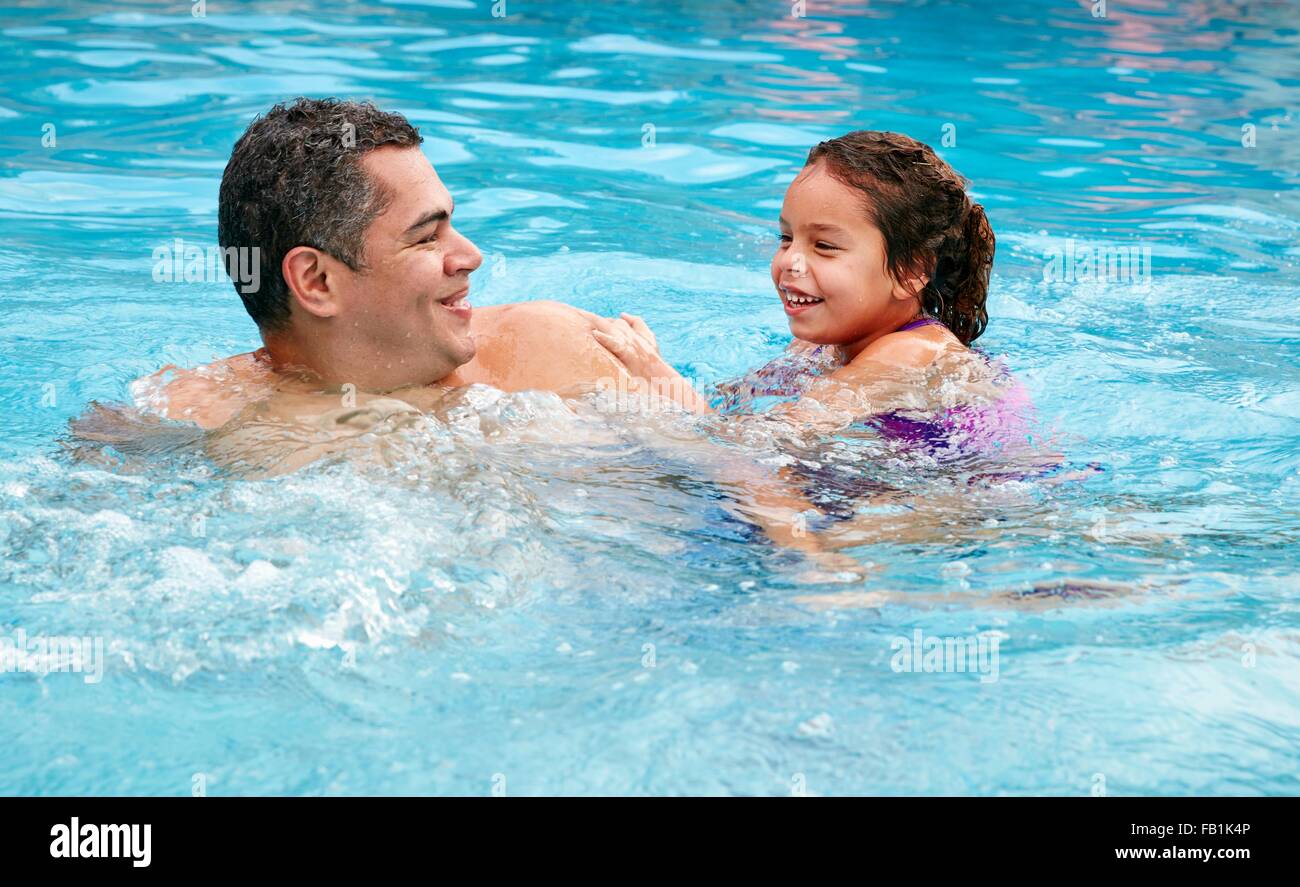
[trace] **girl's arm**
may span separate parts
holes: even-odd
[[[956,343],[946,332],[944,338],[889,334],[872,343],[847,364],[811,384],[797,401],[777,405],[764,415],[782,418],[801,430],[833,434],[863,416],[919,405],[908,395],[916,389],[916,373],[953,351]],[[706,399],[660,355],[655,337],[641,318],[624,313],[619,320],[606,322],[601,329],[592,330],[595,338],[654,394],[664,397],[697,414],[716,413]],[[797,339],[786,350],[796,352],[818,347]]]
[[[602,328],[593,329],[592,334],[628,371],[648,393],[673,401],[689,411],[703,415],[716,413],[709,403],[659,352],[655,337],[641,318],[624,313],[619,320],[606,322]],[[855,361],[813,384],[797,402],[777,406],[765,415],[783,418],[808,431],[836,431],[862,415],[862,398],[858,396],[858,388],[865,380],[864,368]],[[816,347],[808,343],[801,343],[804,348]],[[791,349],[801,344],[797,339]]]
[[[596,341],[622,363],[647,393],[674,401],[689,411],[702,415],[716,412],[702,395],[673,367],[661,357],[654,334],[640,317],[625,313],[616,321],[606,321],[602,328],[593,328],[592,334]]]

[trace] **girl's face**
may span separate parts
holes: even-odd
[[[820,162],[804,168],[790,185],[784,199],[780,221],[780,242],[771,264],[771,274],[786,311],[792,333],[800,339],[818,344],[833,344],[845,347],[850,359],[878,337],[896,329],[914,316],[920,303],[910,289],[894,279],[887,271],[885,242],[881,231],[868,220],[860,191],[833,178]],[[915,282],[918,291],[925,278]]]

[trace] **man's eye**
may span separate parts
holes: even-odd
[[[436,232],[435,232],[422,239],[420,242],[423,243],[431,243],[436,242],[437,238]]]

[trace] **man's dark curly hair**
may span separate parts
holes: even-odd
[[[260,258],[259,288],[235,284],[249,314],[263,331],[282,330],[290,318],[290,294],[280,270],[285,253],[300,245],[315,247],[357,270],[365,268],[363,234],[375,217],[383,211],[392,197],[363,170],[359,162],[366,153],[383,146],[416,147],[423,141],[418,131],[403,115],[383,112],[369,102],[300,98],[291,103],[280,103],[253,121],[235,145],[222,179],[219,195],[218,237],[232,280],[238,280],[231,265],[236,249],[258,247]]]

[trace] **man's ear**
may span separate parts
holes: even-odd
[[[282,262],[282,274],[295,301],[301,309],[316,317],[332,317],[337,315],[340,309],[338,287],[340,270],[336,260],[316,248],[298,245],[286,253]]]

